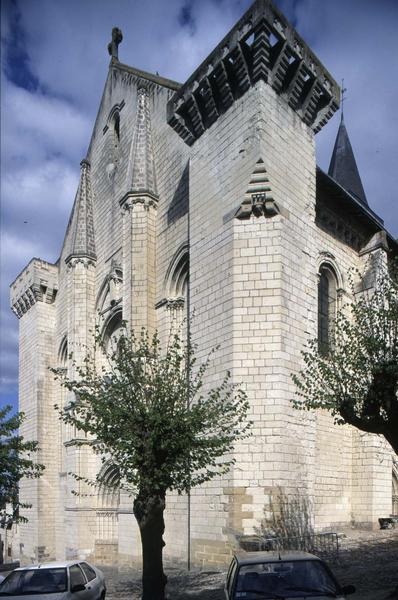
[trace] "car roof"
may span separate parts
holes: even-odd
[[[86,562],[85,560],[81,560],[75,559],[77,560],[55,562],[41,563],[29,565],[17,568],[15,571],[24,570],[45,569],[52,568],[66,568],[79,563]]]
[[[255,551],[251,552],[239,551],[234,554],[234,556],[239,566],[244,565],[272,562],[291,561],[305,561],[303,560],[321,561],[320,558],[312,554],[302,551]]]

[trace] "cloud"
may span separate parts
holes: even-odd
[[[344,84],[347,89],[345,107],[345,121],[369,203],[372,209],[384,219],[387,227],[394,235],[398,237],[397,191],[398,183],[396,164],[398,160],[398,117],[395,100],[398,96],[398,39],[396,33],[396,24],[398,20],[398,3],[393,0],[381,0],[376,3],[371,0],[358,0],[327,2],[315,0],[303,0],[296,3],[297,28],[338,82],[344,78]],[[338,126],[337,117],[317,135],[317,154],[319,165],[327,171]]]

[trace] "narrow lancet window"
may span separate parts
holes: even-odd
[[[324,265],[320,267],[318,286],[318,349],[320,353],[325,354],[329,352],[331,346],[333,329],[336,312],[336,297],[337,293],[336,276],[330,267]]]
[[[114,150],[115,160],[117,160],[118,151],[120,140],[120,115],[119,111],[116,111],[113,118],[113,140]]]

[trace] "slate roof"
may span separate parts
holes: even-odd
[[[366,195],[363,187],[357,166],[352,148],[345,125],[343,116],[342,116],[334,147],[328,172],[331,177],[360,202],[363,206],[368,206]]]

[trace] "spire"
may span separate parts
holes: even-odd
[[[331,160],[328,172],[330,176],[346,190],[350,193],[364,206],[368,206],[368,204],[359,173],[352,148],[344,122],[343,111],[341,114],[341,120],[335,143]]]
[[[89,160],[83,159],[80,164],[81,168],[80,180],[75,203],[71,227],[71,239],[70,252],[65,262],[68,262],[73,258],[88,258],[94,260],[96,259],[94,233],[93,210],[93,203],[91,186],[90,165]]]
[[[130,166],[128,172],[128,191],[137,192],[146,192],[153,196],[157,197],[157,191],[154,162],[151,127],[150,108],[150,101],[148,89],[143,88],[139,88],[137,94],[137,112],[135,129],[135,133],[133,137],[130,159]]]

